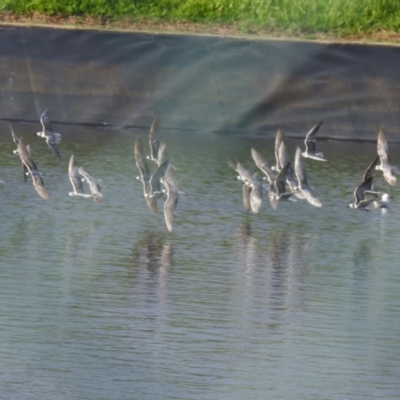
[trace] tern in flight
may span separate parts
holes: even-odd
[[[102,202],[103,198],[103,195],[101,191],[100,180],[95,178],[81,167],[78,167],[78,171],[79,173],[85,180],[89,185],[90,190],[91,194],[90,196],[94,199],[94,201],[98,203]]]
[[[37,136],[45,138],[47,145],[60,161],[61,159],[60,154],[56,146],[61,142],[61,134],[53,132],[51,124],[48,115],[48,108],[41,113],[40,121],[42,125],[42,132],[37,132]]]
[[[319,199],[315,197],[313,190],[309,187],[305,168],[305,164],[304,160],[302,156],[300,147],[297,147],[295,155],[295,173],[297,178],[298,184],[298,189],[303,193],[305,198],[307,202],[316,207],[321,207],[322,205]]]
[[[354,193],[355,202],[348,205],[351,208],[364,209],[373,202],[377,200],[377,192],[373,189],[372,185],[372,181],[374,176],[374,171],[379,160],[379,155],[368,167],[365,172],[363,176],[363,182],[355,188]],[[365,198],[365,194],[372,195],[372,198]]]
[[[18,155],[19,155],[18,145],[19,141],[19,137],[15,134],[11,125],[9,125],[9,126],[14,143],[18,146],[17,147],[14,151],[13,149],[13,154]],[[27,144],[26,148],[29,154],[30,154],[30,146],[28,145]]]
[[[385,129],[382,127],[379,132],[377,142],[377,151],[380,161],[380,165],[376,166],[376,170],[382,170],[384,178],[390,185],[395,186],[397,185],[397,178],[393,174],[393,172],[398,173],[400,172],[398,168],[390,164],[390,157],[387,139]]]
[[[17,147],[14,151],[13,149],[13,154],[18,155],[20,155],[18,145],[19,147],[19,138],[14,132],[11,125],[9,125],[14,143],[18,146]],[[30,161],[32,169],[36,169],[36,165],[35,167],[33,160],[29,157],[31,156],[30,147],[31,146],[27,145],[25,147],[27,154],[30,159]],[[27,180],[27,176],[29,175],[29,171],[23,161],[22,164],[24,181],[26,182]]]
[[[38,193],[43,199],[49,199],[49,194],[46,188],[43,180],[42,175],[38,169],[37,169],[36,165],[32,159],[27,147],[24,142],[22,137],[20,137],[18,143],[18,153],[21,159],[22,163],[24,167],[24,176],[31,175],[33,183],[35,189]]]
[[[230,167],[234,169],[239,175],[237,178],[243,182],[243,199],[245,210],[248,212],[257,213],[260,211],[262,203],[262,193],[263,189],[262,182],[257,173],[252,174],[238,162],[232,159],[228,159],[228,163]]]
[[[271,185],[269,195],[270,200],[288,200],[291,196],[295,194],[294,192],[286,192],[286,182],[288,170],[291,168],[291,164],[289,161],[281,170]]]
[[[92,196],[91,194],[87,194],[84,192],[82,180],[81,176],[82,176],[79,172],[79,166],[76,162],[74,156],[75,155],[71,155],[69,162],[68,171],[69,178],[71,183],[73,187],[73,192],[68,192],[69,196],[78,196],[86,198],[91,198]]]
[[[324,158],[323,153],[317,153],[316,150],[316,136],[319,129],[323,122],[324,121],[321,121],[310,130],[307,134],[305,140],[305,144],[306,150],[302,153],[303,157],[308,158],[309,158],[320,161],[328,161]]]

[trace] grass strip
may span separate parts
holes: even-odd
[[[254,29],[263,29],[267,31],[281,30],[294,34],[299,33],[304,36],[315,34],[326,33],[340,37],[345,37],[384,31],[389,32],[400,33],[400,0],[0,0],[0,11],[9,12],[19,15],[28,15],[33,12],[51,16],[59,15],[64,16],[84,16],[124,21],[129,20],[133,21],[143,19],[172,22],[182,21],[207,24],[211,23],[232,24],[238,24],[244,32]]]

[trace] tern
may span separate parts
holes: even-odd
[[[379,132],[377,142],[377,151],[380,161],[380,165],[375,167],[378,170],[382,170],[384,178],[390,185],[395,186],[397,185],[397,178],[393,174],[393,172],[399,173],[400,171],[397,167],[390,165],[390,157],[387,139],[385,129],[382,127]]]
[[[297,147],[295,155],[295,173],[297,178],[298,184],[298,189],[303,193],[305,198],[307,202],[316,207],[321,207],[322,205],[319,199],[315,197],[313,190],[309,187],[305,167],[305,163],[302,156],[300,147]]]
[[[40,120],[43,129],[41,132],[37,132],[37,136],[45,138],[47,145],[61,162],[61,157],[59,152],[56,146],[61,142],[61,134],[53,132],[51,124],[48,115],[48,109],[45,109],[41,115]]]
[[[379,155],[367,168],[363,176],[363,182],[355,188],[354,195],[355,200],[354,203],[349,204],[350,209],[351,208],[364,209],[373,202],[377,200],[377,192],[373,189],[372,185],[372,181],[374,177],[373,173],[379,160]],[[369,194],[374,197],[365,199],[365,194]]]
[[[283,140],[280,145],[278,153],[280,165],[281,165],[281,169],[290,162],[287,172],[286,177],[286,182],[293,193],[296,197],[300,199],[304,199],[305,197],[304,193],[298,190],[298,183],[292,166],[291,165],[291,161],[286,149],[286,145]]]
[[[18,143],[18,153],[21,159],[23,165],[24,171],[24,178],[28,175],[32,177],[34,188],[43,199],[49,199],[49,193],[45,187],[42,175],[37,168],[36,165],[32,159],[30,154],[27,149],[27,147],[24,142],[22,137],[20,137]]]
[[[142,142],[140,136],[137,136],[135,143],[135,160],[141,176],[136,178],[141,181],[143,185],[143,193],[147,204],[149,208],[153,213],[157,213],[158,210],[157,205],[157,196],[150,196],[151,192],[150,179],[151,178],[149,169],[146,160],[144,153]]]
[[[9,126],[14,143],[17,145],[17,149],[13,150],[13,154],[18,155],[19,155],[18,145],[19,141],[19,137],[17,136],[13,130],[11,125],[9,125]],[[30,154],[30,146],[28,145],[27,144],[26,148],[29,154]]]
[[[262,182],[259,177],[257,173],[253,174],[253,175],[238,162],[232,159],[228,159],[228,163],[230,167],[234,169],[239,175],[237,178],[243,182],[243,199],[245,210],[248,212],[257,213],[260,211],[262,203],[262,193],[263,189]]]
[[[355,202],[350,204],[349,205],[350,208],[365,209],[370,204],[377,200],[374,198],[370,198],[366,199],[364,196],[365,193],[371,192],[371,188],[373,177],[371,177],[359,184],[356,188],[354,192]]]
[[[69,162],[68,171],[69,178],[73,187],[73,192],[68,192],[69,196],[78,196],[86,198],[91,198],[92,196],[91,194],[87,194],[84,192],[82,180],[81,175],[79,172],[79,166],[76,162],[74,156],[75,155],[71,155]]]
[[[306,150],[302,153],[302,157],[309,158],[320,161],[328,161],[324,158],[323,153],[317,153],[316,150],[316,135],[321,125],[322,125],[323,121],[321,121],[310,130],[307,134],[305,140],[305,144]]]
[[[94,201],[98,203],[102,202],[103,198],[102,192],[101,191],[100,180],[95,178],[81,167],[78,167],[78,171],[80,175],[82,175],[85,180],[89,185],[91,196],[94,200]]]
[[[11,125],[9,125],[14,143],[17,145],[17,149],[13,150],[13,154],[18,155],[20,155],[18,146],[19,144],[19,138],[14,132]],[[35,167],[33,161],[30,157],[31,157],[30,146],[26,144],[25,148],[27,152],[27,157],[30,158],[30,162],[32,169],[36,169],[36,165]],[[29,175],[29,171],[23,161],[22,164],[24,181],[26,182],[27,180],[27,176]]]
[[[290,160],[281,170],[276,178],[270,187],[269,196],[269,200],[288,200],[295,193],[291,192],[286,192],[286,180],[288,171],[291,167]]]

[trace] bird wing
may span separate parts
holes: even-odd
[[[286,149],[286,145],[284,141],[282,141],[279,148],[279,152],[280,168],[281,169],[290,162],[290,158],[289,157]]]
[[[71,155],[69,162],[68,172],[69,178],[73,187],[74,191],[77,193],[84,193],[83,185],[79,172],[79,165],[75,162],[74,155]]]
[[[390,163],[390,157],[387,138],[385,129],[382,126],[378,134],[377,143],[377,153],[380,157],[381,159],[381,163],[385,162],[386,163]]]
[[[101,202],[103,198],[102,192],[101,191],[101,187],[98,180],[95,178],[81,167],[79,167],[78,170],[79,174],[81,174],[85,179],[89,185],[90,191],[93,198],[96,202]]]
[[[136,164],[139,170],[141,175],[142,181],[148,181],[150,178],[150,174],[149,170],[144,153],[142,142],[140,136],[137,136],[136,140],[135,141],[135,156]]]
[[[253,183],[250,194],[250,199],[251,211],[254,213],[258,213],[261,208],[262,202],[262,186],[261,182],[257,181],[257,182]]]
[[[25,166],[28,172],[34,171],[38,171],[36,165],[32,159],[22,137],[19,138],[18,148],[19,154],[22,162]]]
[[[175,210],[177,206],[178,200],[178,195],[174,194],[168,197],[164,204],[164,213],[166,225],[169,232],[173,231],[173,226],[175,222]]]
[[[227,161],[229,166],[237,172],[238,172],[237,170],[237,166],[238,162],[235,160],[231,158],[228,158]]]
[[[246,212],[250,212],[251,211],[251,207],[250,196],[252,190],[251,186],[249,186],[245,184],[243,184],[243,191],[242,189],[243,201],[244,207]]]
[[[307,188],[307,189],[302,190],[302,192],[304,195],[307,202],[315,207],[322,207],[322,204],[320,200],[316,197],[315,196],[311,190]]]
[[[295,155],[295,172],[298,182],[299,185],[301,189],[306,189],[308,188],[308,184],[304,161],[300,147],[297,147]]]
[[[31,174],[33,180],[33,184],[35,189],[40,196],[44,199],[49,199],[49,194],[46,188],[45,187],[44,182],[42,178],[39,174]]]
[[[236,169],[239,174],[243,179],[245,181],[249,182],[249,183],[253,181],[253,177],[247,169],[245,168],[238,162],[237,165],[237,169]]]
[[[158,157],[159,143],[158,139],[156,137],[157,131],[158,133],[159,122],[159,118],[155,117],[152,123],[149,135],[149,142],[150,146],[151,158],[157,160]]]
[[[251,150],[251,154],[254,161],[256,165],[266,176],[270,184],[272,182],[274,178],[274,174],[270,167],[268,165],[267,161],[263,158],[259,152],[257,152],[253,147]]]
[[[157,198],[155,197],[151,197],[145,196],[145,199],[147,204],[149,208],[153,213],[157,213],[158,211]]]
[[[385,180],[392,186],[397,186],[397,179],[395,175],[392,172],[391,168],[385,168],[383,171],[383,175]]]
[[[9,127],[11,131],[12,136],[14,143],[18,146],[19,139],[17,135],[14,132],[11,125],[9,125]]]
[[[52,127],[49,118],[48,113],[48,109],[45,109],[41,115],[40,120],[41,123],[43,128],[43,132],[49,131],[52,132]]]
[[[46,142],[48,146],[56,157],[61,161],[61,157],[59,152],[56,146],[57,141],[55,139],[53,135],[50,135],[46,136]]]
[[[281,144],[284,140],[284,133],[283,129],[279,128],[276,135],[275,141],[275,145],[274,150],[276,162],[275,170],[278,171],[281,169],[281,164],[279,151]]]
[[[321,122],[320,122],[311,128],[311,129],[307,134],[305,140],[305,145],[308,152],[314,153],[316,150],[316,135],[319,129],[323,122],[322,120]]]
[[[354,192],[355,202],[355,204],[359,204],[363,199],[364,201],[364,192],[367,191],[371,191],[371,189],[373,177],[371,176],[365,180],[359,185],[356,188]]]
[[[390,185],[395,186],[397,185],[397,178],[393,175],[392,171],[392,167],[390,163],[390,156],[388,143],[386,133],[384,128],[382,127],[379,132],[377,142],[377,152],[380,160],[381,166],[382,171],[383,169],[383,175],[385,179]]]
[[[374,177],[375,168],[380,158],[379,154],[371,163],[367,168],[363,176],[363,181],[364,181],[371,177]]]
[[[288,171],[291,165],[290,160],[282,169],[279,173],[275,181],[275,185],[276,193],[278,196],[286,192],[286,188],[285,184]]]
[[[169,164],[168,160],[161,165],[160,165],[151,177],[149,182],[150,186],[151,193],[157,192],[161,192],[161,179],[163,179],[166,171]]]
[[[168,154],[167,150],[166,145],[165,143],[161,141],[159,144],[158,150],[158,154],[157,161],[158,166],[161,166],[164,162],[168,160]]]
[[[167,191],[173,191],[179,194],[179,191],[177,183],[174,174],[174,168],[172,164],[168,164],[163,177],[162,181]]]

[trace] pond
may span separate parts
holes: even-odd
[[[55,126],[62,134],[60,163],[36,134],[41,124],[13,124],[14,131],[30,145],[33,158],[42,172],[51,198],[43,201],[35,191],[30,178],[24,183],[20,159],[11,152],[15,148],[7,123],[1,123],[1,178],[8,182],[0,188],[1,215],[0,258],[0,381],[4,399],[238,399],[380,399],[399,398],[400,352],[400,302],[399,189],[387,186],[380,172],[375,173],[378,187],[392,196],[390,209],[365,212],[346,207],[353,199],[353,192],[376,153],[376,143],[317,142],[329,162],[306,161],[308,179],[324,206],[316,209],[304,201],[282,202],[275,211],[265,197],[259,215],[244,212],[241,185],[226,159],[233,156],[255,173],[249,150],[254,147],[273,164],[274,138],[268,138],[167,131],[160,128],[159,137],[166,143],[179,187],[189,194],[179,199],[174,230],[168,233],[163,216],[163,201],[159,199],[159,212],[154,214],[147,208],[134,157],[135,136],[140,135],[148,155],[148,130],[101,129]],[[90,173],[104,182],[102,202],[67,196],[72,189],[67,172],[70,154]],[[302,140],[291,139],[286,141],[292,160],[297,145],[303,146]],[[399,160],[400,145],[391,146],[394,165]],[[148,163],[153,172],[155,163]]]

